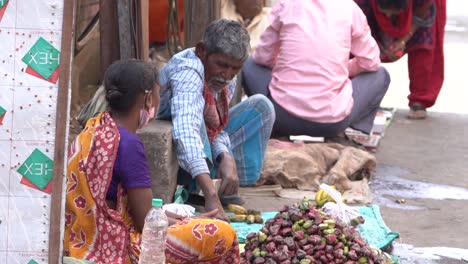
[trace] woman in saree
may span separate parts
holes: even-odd
[[[381,61],[386,62],[393,62],[408,54],[408,65],[410,84],[410,93],[408,97],[410,110],[408,115],[409,119],[426,119],[426,109],[434,105],[444,81],[444,54],[443,49],[444,31],[446,20],[446,0],[355,0],[366,16],[373,35],[381,48]]]
[[[138,263],[142,231],[145,217],[151,207],[152,191],[149,171],[143,144],[137,136],[136,131],[146,125],[159,105],[159,88],[157,74],[151,64],[136,60],[127,60],[113,63],[105,73],[104,84],[110,111],[100,113],[89,120],[83,130],[69,147],[68,155],[64,248],[64,256],[89,260],[95,263]],[[167,231],[166,254],[166,262],[171,263],[239,263],[239,248],[235,232],[228,223],[209,218],[217,214],[217,209],[195,218],[188,218],[165,211],[170,225]]]

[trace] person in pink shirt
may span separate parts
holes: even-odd
[[[305,135],[325,137],[330,140],[346,143],[344,131],[348,126],[368,134],[371,132],[375,115],[390,83],[389,73],[380,64],[380,53],[378,45],[372,36],[364,14],[353,0],[285,0],[281,0],[273,7],[270,18],[271,24],[262,35],[258,46],[252,56],[244,65],[242,71],[243,85],[247,95],[264,94],[274,103],[276,114],[276,120],[273,130],[273,136]]]

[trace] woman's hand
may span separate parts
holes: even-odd
[[[399,52],[403,53],[406,48],[406,42],[405,38],[404,38],[396,40],[391,46],[390,45],[389,51],[394,54],[398,53]]]
[[[385,47],[380,46],[381,54],[381,60],[384,62],[392,62],[396,61],[402,57],[403,57],[406,47],[406,43],[407,42],[402,39],[400,39],[393,42],[388,49],[384,48]]]
[[[193,217],[194,218],[207,218],[212,219],[210,218],[215,218],[219,211],[219,209],[216,209],[212,210],[208,212],[203,213]]]
[[[180,215],[167,211],[165,213],[168,218],[169,224],[169,225],[173,225],[188,218],[207,218],[212,219],[210,218],[215,218],[219,211],[218,209],[215,209],[208,212],[203,213],[195,216],[196,215],[190,216],[184,216]]]

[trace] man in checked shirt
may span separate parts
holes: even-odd
[[[161,71],[160,77],[161,93],[161,101],[158,119],[172,119],[173,129],[173,138],[177,148],[177,154],[180,167],[178,181],[192,191],[201,189],[205,198],[205,209],[209,211],[215,209],[219,209],[218,218],[228,220],[221,203],[243,203],[238,194],[238,187],[255,184],[261,172],[265,150],[275,118],[274,108],[269,100],[263,95],[253,96],[229,109],[229,104],[236,86],[236,77],[249,54],[249,36],[245,28],[238,22],[222,19],[209,24],[202,39],[194,48],[187,49],[175,55]],[[223,181],[217,193],[211,178],[218,178]]]

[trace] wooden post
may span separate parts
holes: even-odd
[[[138,17],[139,19],[137,23],[139,23],[138,50],[137,58],[147,61],[149,57],[149,0],[140,0],[138,10]],[[155,24],[151,26],[156,26]]]
[[[185,0],[184,5],[184,27],[185,47],[187,48],[195,46],[197,42],[201,40],[206,27],[209,23],[219,18],[220,16],[220,1],[216,0],[199,0],[195,1],[191,0]]]
[[[71,62],[73,54],[74,40],[73,35],[75,23],[76,0],[71,1],[64,1],[64,8],[62,30],[62,35],[60,59],[59,80],[56,115],[56,124],[55,137],[54,162],[51,199],[51,207],[49,233],[49,253],[48,264],[62,263],[61,259],[62,255],[62,248],[63,242],[61,232],[64,223],[62,222],[64,209],[63,207],[63,189],[67,148],[67,140],[69,113],[69,100],[71,72]]]
[[[101,63],[101,75],[103,78],[105,71],[109,65],[120,58],[119,39],[118,21],[117,14],[117,9],[115,1],[100,0],[100,41]]]
[[[117,0],[118,27],[119,36],[119,40],[120,46],[119,45],[120,55],[120,59],[128,59],[135,58],[133,40],[135,36],[136,32],[133,32],[131,25],[132,24],[131,19],[131,12],[129,0]]]

